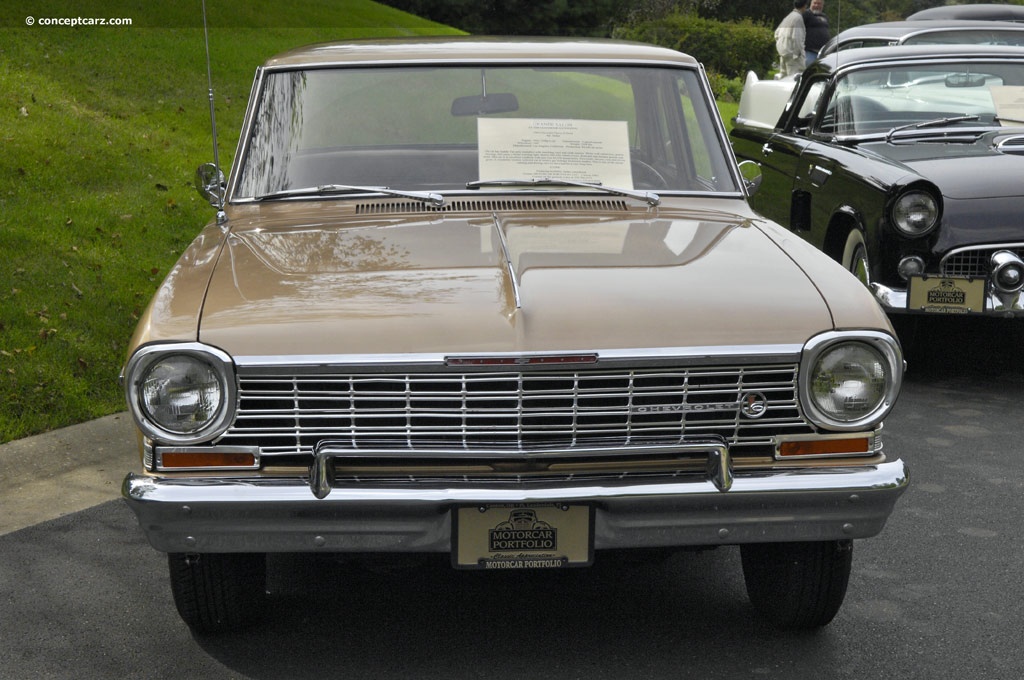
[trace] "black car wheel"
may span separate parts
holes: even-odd
[[[196,632],[213,633],[241,629],[258,621],[262,614],[266,596],[266,556],[262,554],[233,553],[225,554],[191,554],[173,553],[168,555],[170,581],[175,604],[182,619]]]
[[[870,270],[867,249],[862,232],[858,229],[852,229],[847,238],[841,262],[846,269],[852,273],[866,286],[870,284]]]
[[[852,563],[852,541],[822,541],[816,542],[749,544],[741,546],[742,567],[749,598],[763,616],[781,627],[791,629],[812,629],[827,625],[835,616],[844,600]]]

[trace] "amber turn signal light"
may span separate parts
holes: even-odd
[[[214,468],[256,468],[256,459],[254,454],[246,452],[178,452],[164,452],[161,456],[161,469],[169,470],[178,469]]]
[[[799,440],[785,441],[780,443],[777,450],[778,457],[783,458],[830,456],[845,455],[871,455],[871,438],[862,436],[861,437]]]

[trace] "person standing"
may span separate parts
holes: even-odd
[[[829,40],[831,36],[829,27],[828,18],[823,12],[824,0],[810,0],[809,10],[802,15],[805,26],[805,40],[806,62],[808,66],[816,60],[818,52]]]
[[[798,74],[804,69],[806,60],[805,49],[806,30],[802,14],[806,12],[810,0],[794,0],[793,9],[781,22],[775,31],[776,46],[780,59],[780,78]]]

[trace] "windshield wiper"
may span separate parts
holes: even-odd
[[[896,133],[907,130],[941,127],[953,123],[980,120],[980,116],[975,114],[966,114],[958,116],[939,118],[921,122],[904,125],[892,128],[886,135],[886,142],[889,142]]]
[[[610,194],[623,196],[645,201],[651,206],[658,206],[661,201],[660,196],[653,192],[633,190],[607,186],[599,182],[589,182],[551,178],[537,178],[533,179],[516,178],[512,179],[484,180],[471,181],[466,184],[466,189],[477,189],[487,187],[518,186],[549,186],[576,187],[593,189]]]
[[[319,195],[366,194],[376,193],[407,198],[427,203],[436,207],[440,207],[444,205],[445,198],[440,194],[429,192],[417,192],[397,190],[380,186],[360,186],[333,184],[325,184],[316,186],[284,190],[255,197],[255,201],[265,201],[293,197]]]

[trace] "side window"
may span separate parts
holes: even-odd
[[[825,88],[826,79],[820,78],[811,83],[807,90],[805,95],[797,111],[797,127],[806,127],[810,122],[818,108],[820,100]]]

